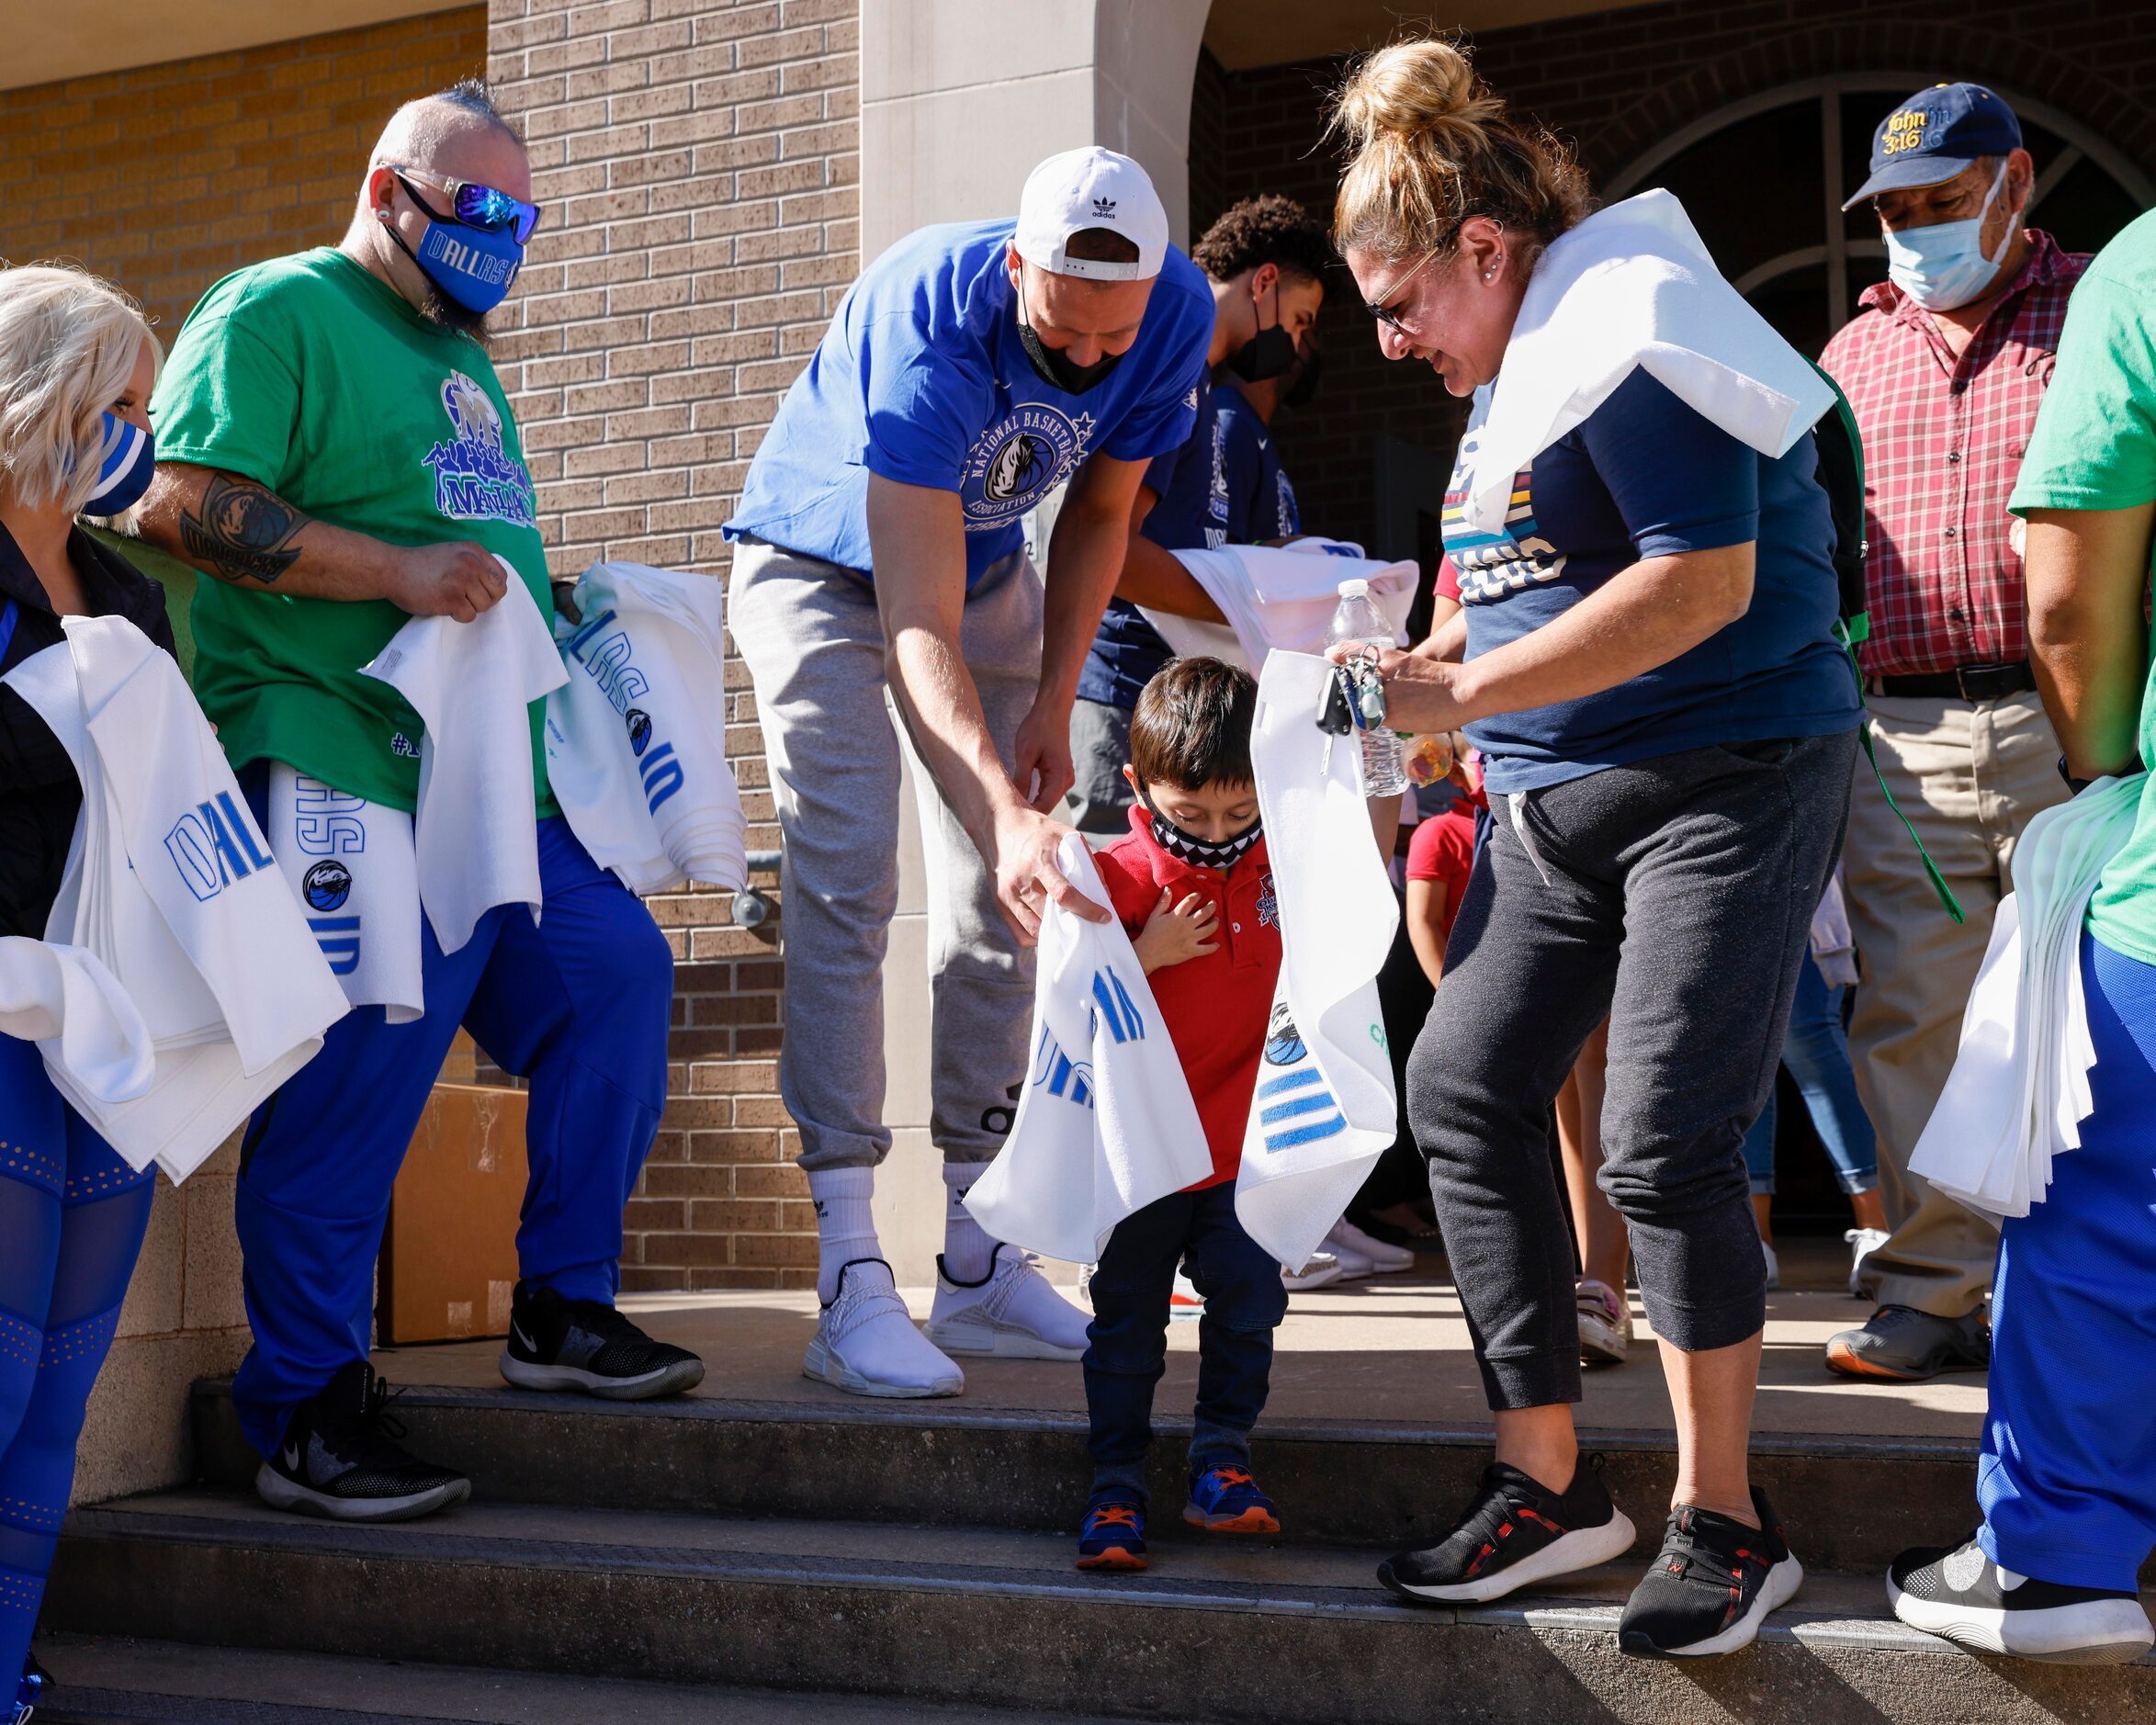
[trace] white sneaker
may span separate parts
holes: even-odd
[[[1284,1285],[1291,1291],[1301,1291],[1326,1286],[1341,1280],[1343,1272],[1339,1259],[1330,1251],[1320,1247],[1298,1270],[1283,1265],[1281,1273]]]
[[[994,1247],[989,1274],[976,1283],[960,1283],[949,1278],[942,1254],[938,1257],[938,1284],[925,1336],[949,1354],[1058,1360],[1078,1360],[1085,1353],[1089,1315],[1063,1298],[1040,1272],[1034,1257],[1000,1243]]]
[[[1344,1243],[1337,1240],[1329,1233],[1320,1248],[1334,1257],[1339,1265],[1338,1280],[1343,1282],[1367,1279],[1376,1274],[1376,1267],[1371,1260]]]
[[[1891,1236],[1887,1230],[1857,1228],[1845,1232],[1844,1239],[1852,1248],[1852,1260],[1848,1282],[1849,1291],[1853,1297],[1863,1297],[1860,1283],[1861,1274],[1866,1258],[1873,1252],[1885,1244]]]
[[[1358,1227],[1343,1217],[1328,1234],[1324,1244],[1326,1249],[1340,1254],[1343,1249],[1365,1260],[1371,1266],[1371,1273],[1379,1275],[1399,1273],[1413,1269],[1416,1256],[1406,1248],[1388,1245]]]
[[[1582,1359],[1586,1364],[1626,1361],[1632,1338],[1631,1315],[1623,1294],[1597,1280],[1583,1279],[1577,1285],[1575,1302]]]
[[[1763,1240],[1761,1246],[1766,1266],[1766,1289],[1770,1291],[1778,1290],[1778,1257],[1775,1247]]]
[[[841,1269],[835,1299],[821,1308],[817,1333],[807,1349],[803,1374],[861,1396],[920,1398],[960,1394],[964,1388],[964,1372],[917,1329],[898,1295],[889,1264],[879,1258],[854,1260]]]

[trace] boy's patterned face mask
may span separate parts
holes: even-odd
[[[1172,856],[1193,865],[1225,871],[1230,868],[1254,847],[1262,835],[1262,818],[1256,819],[1240,833],[1218,842],[1203,840],[1171,822],[1148,803],[1143,804],[1151,818],[1151,829],[1157,843]]]

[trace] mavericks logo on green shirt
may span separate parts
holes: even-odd
[[[452,371],[441,389],[441,402],[454,431],[450,440],[435,443],[424,457],[424,465],[434,471],[436,509],[446,517],[458,521],[498,520],[536,529],[536,497],[528,472],[521,459],[510,455],[505,446],[502,417],[486,390],[462,371]]]

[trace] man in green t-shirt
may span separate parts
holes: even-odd
[[[2079,970],[2094,1062],[2077,1146],[2050,1164],[2050,1184],[2025,1216],[2003,1223],[1995,1281],[1989,1404],[1977,1479],[1982,1528],[1958,1548],[1905,1551],[1890,1569],[1889,1593],[1902,1619],[1983,1651],[2080,1663],[2134,1660],[2156,1640],[2136,1582],[2156,1539],[2156,780],[2143,776],[2132,835],[2104,868],[2087,914]],[[2128,225],[2091,264],[2071,302],[2050,384],[2009,505],[2028,521],[2026,562],[2030,651],[2047,711],[2064,749],[2060,769],[2075,790],[2099,776],[2140,774],[2156,754],[2156,648],[2147,624],[2152,540],[2156,540],[2156,212]]]
[[[350,226],[340,245],[268,261],[219,281],[186,321],[151,406],[161,468],[141,513],[141,535],[202,571],[192,607],[196,689],[354,1004],[318,1055],[252,1122],[235,1202],[254,1344],[233,1389],[244,1432],[265,1460],[256,1488],[273,1505],[356,1521],[402,1519],[462,1499],[469,1482],[412,1456],[385,1436],[368,1358],[374,1268],[393,1179],[459,1020],[500,1065],[530,1078],[527,1187],[503,1375],[514,1384],[632,1399],[680,1391],[702,1377],[700,1360],[644,1336],[614,1309],[623,1212],[664,1108],[672,955],[644,907],[580,846],[547,793],[540,702],[530,710],[543,919],[523,905],[495,906],[466,942],[446,954],[408,882],[423,727],[391,685],[361,672],[412,615],[469,620],[502,600],[553,614],[534,493],[513,415],[486,351],[484,316],[508,291],[536,220],[524,146],[475,82],[401,108],[375,148]]]

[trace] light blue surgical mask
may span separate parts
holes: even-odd
[[[1950,310],[1976,300],[1990,288],[2011,244],[2014,231],[2010,222],[1995,257],[1986,257],[1981,249],[1981,230],[2004,186],[2006,166],[2003,162],[1982,208],[1975,218],[1884,233],[1891,282],[1922,308],[1935,311]]]

